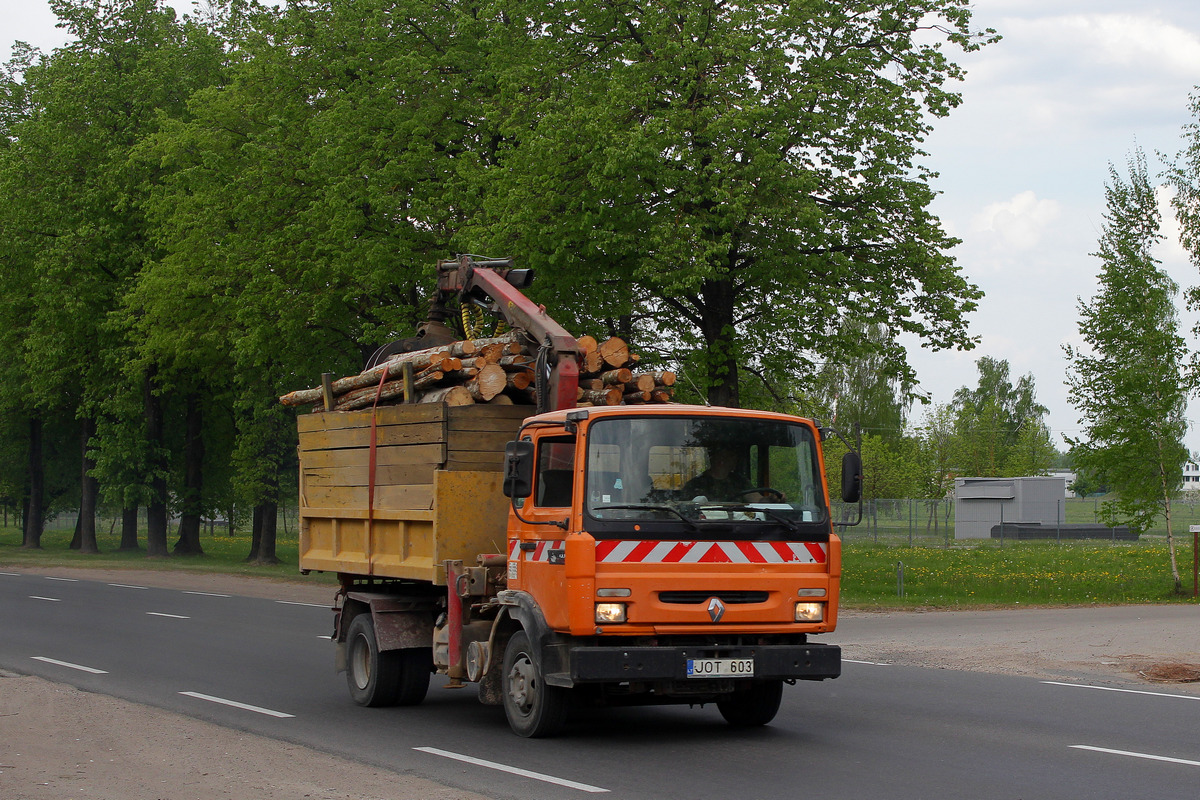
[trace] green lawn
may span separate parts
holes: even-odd
[[[850,542],[843,549],[842,603],[850,607],[944,607],[1192,602],[1192,550],[1190,536],[1185,544],[1177,539],[1177,559],[1185,590],[1184,597],[1174,596],[1166,542],[1156,538],[1128,544],[1093,543],[1009,542],[1006,546],[898,547],[866,542]],[[902,568],[903,596],[899,592]]]
[[[41,550],[21,549],[21,532],[14,527],[0,528],[0,565],[36,565],[159,570],[173,569],[228,573],[240,575],[299,579],[298,558],[298,543],[294,530],[290,536],[281,532],[277,537],[276,553],[281,563],[272,567],[248,564],[243,561],[250,552],[250,532],[229,536],[221,528],[212,534],[202,534],[203,556],[183,556],[151,559],[145,556],[144,531],[140,541],[142,549],[135,552],[119,552],[120,536],[119,526],[111,532],[106,524],[96,534],[101,554],[85,555],[68,549],[73,531],[69,529],[50,529],[43,533]],[[167,546],[173,547],[176,538],[173,530]]]

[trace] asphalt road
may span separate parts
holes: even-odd
[[[28,674],[314,748],[496,798],[573,798],[601,792],[620,798],[792,799],[797,798],[1107,798],[1192,797],[1200,793],[1200,695],[1174,694],[1168,689],[1134,690],[979,673],[847,662],[841,679],[786,688],[783,708],[772,726],[747,732],[727,728],[715,708],[664,707],[579,712],[560,739],[529,741],[510,734],[502,710],[478,704],[473,689],[447,690],[436,679],[427,702],[418,708],[362,709],[349,701],[343,677],[332,671],[331,614],[325,607],[251,598],[0,572],[0,669]]]

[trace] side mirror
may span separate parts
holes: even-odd
[[[509,441],[505,449],[505,473],[503,481],[503,493],[510,498],[528,498],[532,493],[532,489],[534,466],[534,444],[529,441]]]
[[[858,453],[850,451],[845,453],[842,460],[841,489],[842,500],[846,503],[857,503],[861,499],[863,484],[862,465],[861,458]]]

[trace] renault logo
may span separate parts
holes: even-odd
[[[720,621],[725,611],[725,605],[718,597],[712,597],[709,602],[707,609],[711,619],[715,623]]]

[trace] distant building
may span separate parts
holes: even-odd
[[[1062,479],[1065,481],[1064,486],[1064,498],[1074,498],[1079,497],[1071,488],[1078,475],[1074,471],[1066,470],[1052,470],[1048,472],[1048,476]]]
[[[1065,494],[1063,477],[1015,477],[1011,478],[957,478],[955,482],[955,538],[991,538],[993,526],[1009,523],[1038,523],[1054,525],[1060,521],[1061,504]]]
[[[1200,465],[1194,461],[1190,460],[1185,462],[1183,469],[1183,479],[1182,490],[1187,491],[1200,490]]]

